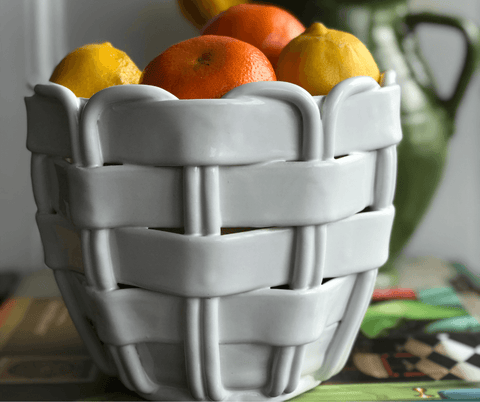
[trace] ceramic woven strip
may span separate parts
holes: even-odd
[[[142,86],[143,100],[138,102],[126,100],[121,93],[127,93],[132,89],[119,86],[108,89],[107,94],[114,91],[123,102],[108,105],[101,110],[101,119],[109,123],[98,127],[104,162],[161,166],[172,165],[182,166],[186,163],[192,165],[233,165],[263,162],[274,160],[302,160],[302,147],[298,140],[301,130],[301,115],[286,102],[272,98],[259,100],[248,96],[238,99],[224,99],[221,105],[212,100],[190,101],[186,104],[175,100],[166,100],[163,90],[154,87],[146,88]],[[401,138],[400,122],[398,118],[399,102],[399,86],[393,85],[358,94],[346,100],[338,116],[338,124],[335,145],[335,156],[346,155],[354,151],[369,151],[397,144]],[[31,152],[72,158],[71,140],[64,135],[70,131],[70,117],[73,111],[83,108],[87,100],[75,98],[72,93],[65,88],[55,84],[35,86],[35,96],[26,99],[28,131],[27,147]],[[317,107],[321,107],[326,97],[314,97]]]
[[[92,230],[82,229],[81,235],[83,251],[87,258],[83,261],[88,284],[100,290],[109,292],[114,291],[118,288],[111,256],[109,237],[111,229],[96,229]],[[104,165],[103,151],[99,140],[97,128],[99,118],[106,106],[116,102],[118,98],[117,93],[119,88],[112,88],[112,91],[106,91],[91,99],[84,108],[83,117],[80,121],[80,134],[78,143],[79,151],[79,159],[74,159],[74,163],[86,168],[96,168]],[[158,389],[158,385],[152,382],[144,370],[134,344],[120,346],[118,349],[110,348],[113,355],[122,368],[122,375],[131,386],[145,394],[154,394]],[[164,91],[159,92],[149,88],[132,87],[127,97],[123,96],[121,100],[128,100],[132,101],[145,99],[150,97],[156,99],[172,99],[172,95]]]
[[[109,238],[116,279],[119,283],[186,296],[206,297],[227,295],[252,290],[283,285],[289,282],[295,232],[292,228],[264,229],[213,237],[195,237],[186,242],[183,235],[144,228],[121,228],[110,231]],[[391,207],[380,211],[365,212],[330,224],[326,227],[328,240],[323,256],[324,272],[323,276],[329,278],[347,275],[381,266],[388,258],[388,241],[395,210]],[[64,269],[68,267],[80,272],[84,272],[81,248],[80,231],[61,215],[37,214],[37,222],[45,251],[47,265],[53,269]],[[251,250],[255,257],[247,255],[244,250]]]
[[[221,400],[224,396],[224,390],[221,382],[218,337],[218,316],[217,311],[218,297],[205,299],[205,298],[194,297],[186,300],[184,320],[185,332],[185,358],[188,383],[193,395],[198,399],[206,397],[215,400]],[[190,167],[184,167],[184,225],[186,236],[181,238],[187,239],[191,237],[210,236],[216,237],[220,235],[221,219],[218,200],[218,167]]]
[[[219,200],[222,213],[222,227],[262,226],[300,226],[308,223],[321,224],[345,218],[368,207],[373,201],[376,167],[376,152],[369,152],[344,157],[327,164],[320,162],[277,162],[237,167],[219,167]],[[169,167],[108,166],[92,169],[77,167],[57,158],[51,168],[55,176],[51,178],[58,190],[54,197],[56,209],[68,205],[68,214],[76,226],[88,229],[108,228],[123,226],[143,226],[165,228],[183,228],[183,190],[182,185],[183,173],[181,168]]]
[[[316,287],[304,292],[293,292],[289,290],[269,290],[265,289],[219,298],[218,310],[219,320],[224,324],[218,333],[221,344],[248,343],[263,343],[276,346],[299,345],[313,342],[319,338],[324,328],[340,321],[344,315],[355,280],[354,275],[335,279],[320,287]],[[134,288],[115,292],[103,292],[89,289],[88,293],[91,300],[93,318],[98,326],[99,335],[104,342],[118,346],[144,342],[179,343],[188,337],[185,331],[187,323],[182,317],[181,312],[191,299]],[[306,321],[301,318],[303,314],[308,314],[311,319]],[[336,298],[332,296],[341,291],[342,297]],[[251,319],[252,310],[256,319]],[[318,315],[319,310],[326,312]]]
[[[294,270],[293,279],[290,284],[291,289],[301,289],[320,286],[323,278],[325,256],[319,253],[326,250],[328,238],[322,224],[317,231],[311,220],[306,226],[297,227]],[[355,94],[378,88],[378,84],[368,79],[347,80],[341,88],[334,88],[324,102],[321,109],[323,130],[313,134],[322,137],[321,149],[304,149],[303,159],[308,161],[313,160],[332,161],[335,154],[335,148],[338,114],[346,100]],[[272,396],[293,392],[298,386],[302,364],[304,359],[305,347],[302,345],[294,347],[288,346],[276,350],[273,362],[273,377],[268,394]]]
[[[375,182],[374,201],[371,206],[372,210],[381,210],[387,208],[392,208],[395,184],[396,172],[396,148],[391,146],[377,150],[376,180]],[[337,330],[339,334],[330,346],[330,349],[326,357],[325,364],[320,371],[319,378],[324,379],[329,378],[338,373],[345,364],[349,354],[353,346],[354,338],[345,336],[349,331],[357,332],[361,322],[358,319],[354,320],[350,316],[355,309],[351,308],[347,313],[347,315]],[[352,299],[365,297],[366,294],[370,294],[373,290],[373,284],[371,280],[368,280],[368,276],[372,276],[376,277],[377,270],[373,270],[360,273],[357,284]],[[357,306],[359,317],[363,317],[369,304],[359,302]],[[368,288],[368,292],[362,295],[354,294],[362,288]],[[334,103],[333,96],[330,102]]]

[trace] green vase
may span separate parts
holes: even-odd
[[[328,27],[352,33],[356,36],[369,48],[381,71],[392,69],[396,71],[402,94],[401,113],[403,139],[398,148],[398,164],[397,185],[394,203],[396,212],[392,233],[390,249],[390,257],[383,269],[392,268],[396,259],[412,235],[428,208],[442,177],[446,159],[449,140],[455,130],[455,115],[472,76],[477,68],[480,54],[480,36],[478,28],[469,20],[426,12],[418,13],[409,12],[406,0],[279,0],[270,2],[284,7],[294,14],[307,26],[316,21],[321,22]],[[452,94],[446,99],[440,98],[436,90],[431,72],[422,57],[414,31],[417,26],[427,24],[454,28],[460,32],[465,43],[466,55]]]

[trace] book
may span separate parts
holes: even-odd
[[[67,400],[143,400],[124,386],[119,379],[103,374],[93,362],[71,319],[62,297],[37,297],[15,296],[4,301],[0,307],[0,400],[16,401]]]

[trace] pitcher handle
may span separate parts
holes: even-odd
[[[466,43],[466,56],[459,76],[456,83],[455,88],[452,94],[448,99],[440,100],[449,114],[454,117],[461,102],[464,94],[473,74],[477,68],[480,60],[480,30],[472,21],[457,17],[453,17],[426,12],[409,14],[405,18],[405,22],[409,31],[412,32],[416,26],[423,23],[449,26],[459,30]]]

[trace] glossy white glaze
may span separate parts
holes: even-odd
[[[177,100],[172,94],[155,87],[137,85],[110,87],[87,99],[78,99],[67,89],[56,84],[38,85],[33,96],[26,99],[28,124],[28,148],[32,153],[32,181],[46,264],[53,270],[74,322],[97,364],[107,373],[119,376],[126,386],[151,400],[285,400],[311,388],[338,372],[345,363],[373,291],[377,270],[386,260],[394,210],[392,205],[396,172],[396,145],[401,139],[399,93],[393,72],[386,72],[382,88],[370,78],[358,77],[341,82],[328,96],[313,97],[297,85],[281,82],[251,83],[234,89],[219,100]]]

